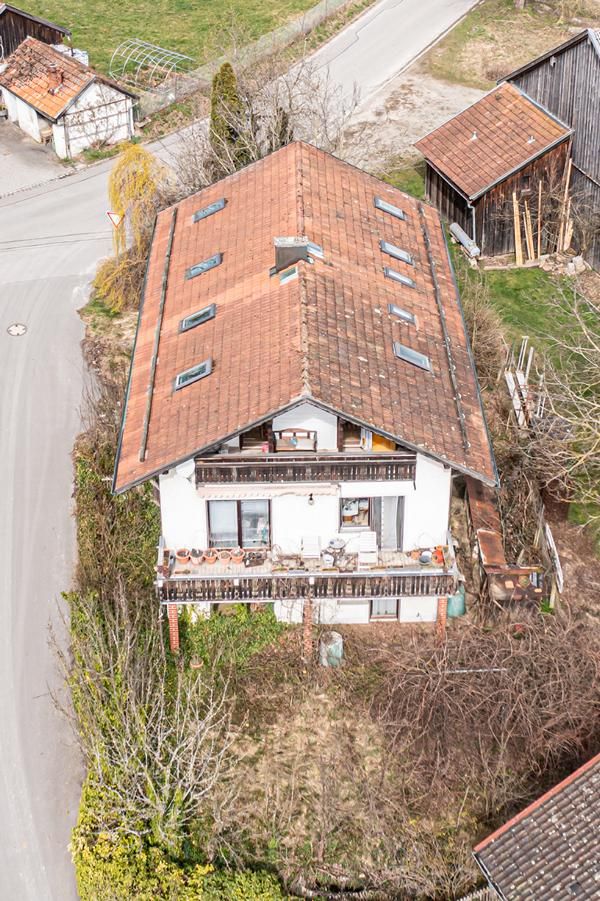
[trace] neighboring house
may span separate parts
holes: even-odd
[[[600,898],[600,753],[514,817],[474,848],[475,859],[497,897],[506,901],[564,901],[570,898],[589,901]]]
[[[0,61],[10,56],[27,37],[33,37],[47,44],[61,44],[65,37],[70,39],[71,33],[68,29],[32,15],[11,5],[5,4],[0,4]]]
[[[483,255],[495,255],[515,251],[513,204],[513,191],[523,208],[523,201],[528,200],[535,214],[540,178],[548,185],[550,176],[557,182],[562,176],[570,147],[571,128],[528,97],[514,85],[502,83],[474,104],[420,140],[415,144],[426,159],[426,194],[448,221],[457,223],[477,245]],[[542,238],[541,252],[547,252],[546,239]]]
[[[0,76],[0,87],[9,118],[37,142],[52,141],[56,154],[62,158],[73,157],[89,147],[105,143],[109,144],[129,139],[134,134],[133,105],[135,95],[76,60],[33,38],[26,38],[8,60]]]
[[[574,197],[590,211],[600,215],[600,32],[587,29],[578,34],[507,76],[506,80],[524,91],[535,101],[573,128],[571,187]],[[600,269],[600,227],[597,222],[592,234],[586,236],[583,250],[586,258],[594,268]]]
[[[114,489],[117,494],[151,479],[159,492],[162,527],[157,583],[159,597],[168,608],[173,648],[178,646],[177,604],[191,604],[206,616],[220,602],[273,602],[278,619],[298,623],[306,606],[321,623],[367,623],[371,620],[434,622],[460,583],[448,521],[454,479],[469,475],[491,487],[497,480],[458,293],[439,216],[435,209],[305,143],[295,142],[158,214],[146,276],[115,469]],[[225,560],[201,563],[189,550],[222,549]]]

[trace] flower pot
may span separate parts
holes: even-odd
[[[204,552],[203,557],[204,562],[208,564],[213,564],[216,562],[218,555],[216,549],[209,549]]]
[[[188,548],[184,548],[176,550],[176,558],[177,562],[183,564],[189,562],[190,558],[190,552]]]
[[[224,549],[220,551],[219,550],[218,557],[219,561],[222,562],[227,562],[231,561],[231,553],[228,549]]]
[[[191,561],[193,565],[201,565],[203,558],[203,554],[201,550],[196,549],[192,549],[191,554]]]
[[[241,564],[244,560],[245,553],[242,548],[237,548],[231,551],[231,561],[236,564]]]

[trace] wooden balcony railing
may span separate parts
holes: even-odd
[[[303,574],[242,576],[238,577],[209,577],[169,579],[158,583],[157,589],[160,600],[164,603],[173,602],[183,603],[206,602],[214,603],[268,601],[302,598],[350,600],[365,598],[421,596],[442,596],[454,593],[456,589],[456,577],[451,573],[419,573],[361,573],[346,575]]]
[[[196,458],[196,484],[249,482],[268,483],[283,482],[358,481],[414,480],[416,472],[416,455],[408,452],[398,453],[377,453],[294,455],[265,454],[260,456],[216,456]]]

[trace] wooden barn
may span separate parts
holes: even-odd
[[[573,129],[570,191],[573,202],[581,208],[580,225],[576,222],[574,243],[594,268],[600,269],[600,150],[600,32],[587,29],[512,73],[506,79]],[[580,227],[587,218],[593,218],[594,222],[584,230]]]
[[[543,210],[547,209],[547,195],[550,184],[560,184],[569,153],[572,128],[512,84],[502,83],[474,104],[420,140],[416,145],[426,159],[426,189],[428,197],[450,223],[457,223],[478,246],[482,254],[490,256],[513,252],[515,248],[515,214],[518,218],[518,230],[526,234],[529,226],[531,244],[535,247],[535,255],[553,250],[554,233],[545,226]]]
[[[70,38],[71,33],[68,29],[30,14],[11,5],[0,3],[0,61],[9,57],[28,36],[33,37],[47,44],[56,45],[63,43],[65,38]]]

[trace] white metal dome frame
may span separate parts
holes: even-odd
[[[194,62],[192,58],[178,52],[169,50],[136,38],[129,38],[122,42],[115,50],[112,55],[109,67],[109,76],[115,79],[138,86],[142,85],[147,88],[157,87],[169,77],[189,71]]]

